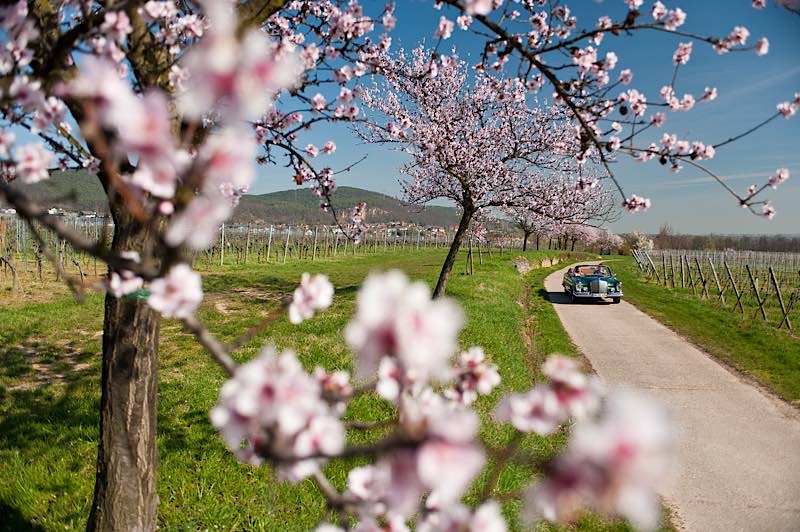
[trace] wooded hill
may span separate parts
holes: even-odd
[[[265,194],[243,196],[234,216],[234,222],[273,224],[328,224],[332,222],[331,214],[319,210],[319,199],[307,187]],[[380,193],[353,187],[342,186],[338,188],[334,196],[334,203],[338,210],[344,213],[361,201],[367,202],[366,222],[371,223],[403,222],[426,226],[451,226],[458,223],[458,214],[455,208],[438,206],[428,206],[424,208],[404,204],[396,198]],[[41,205],[48,208],[57,207],[69,210],[107,212],[105,193],[96,177],[86,171],[53,171],[50,179],[33,185],[25,185],[17,181],[13,186],[22,187]]]

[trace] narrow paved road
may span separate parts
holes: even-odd
[[[664,497],[677,514],[677,524],[690,531],[800,531],[800,416],[796,410],[745,382],[672,331],[624,301],[618,305],[596,302],[570,304],[561,285],[564,269],[547,277],[545,287],[567,332],[601,377],[609,384],[647,390],[668,404],[680,426],[679,467],[674,480],[664,491]]]

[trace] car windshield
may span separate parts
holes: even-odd
[[[596,275],[603,276],[610,276],[611,272],[609,268],[605,266],[601,265],[581,265],[576,267],[574,271],[576,276],[592,276]]]

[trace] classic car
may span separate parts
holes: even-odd
[[[565,292],[569,295],[572,302],[583,299],[589,299],[610,298],[613,303],[619,303],[623,294],[621,283],[613,273],[612,269],[606,265],[579,264],[568,269],[564,275],[562,283]]]

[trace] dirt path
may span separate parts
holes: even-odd
[[[677,514],[676,523],[691,531],[800,531],[800,418],[797,411],[748,384],[672,331],[624,301],[618,305],[596,302],[570,304],[561,285],[564,269],[547,277],[545,287],[565,328],[574,342],[590,361],[597,372],[611,385],[628,386],[646,390],[664,400],[672,410],[680,426],[679,447],[679,467],[672,485],[664,489],[664,497]]]

